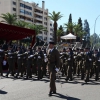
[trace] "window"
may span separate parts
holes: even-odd
[[[16,2],[13,1],[13,5],[16,5]]]
[[[42,19],[42,16],[36,16],[36,18],[38,18]]]
[[[24,13],[24,10],[20,9],[20,13]]]
[[[33,16],[32,15],[32,13],[27,11],[25,11],[25,14]]]
[[[27,6],[27,5],[20,3],[20,7],[26,8],[27,9],[32,10],[32,7]]]
[[[52,24],[49,25],[52,26]]]
[[[26,14],[32,16],[32,13],[24,10],[22,9],[20,9],[20,13]]]
[[[35,12],[42,14],[43,14],[43,11],[42,11],[35,9]]]
[[[24,4],[20,3],[20,7],[24,7]]]
[[[47,12],[44,12],[45,15],[47,15]]]
[[[53,36],[53,33],[50,33],[51,36]]]
[[[53,38],[50,38],[50,40],[53,40]]]
[[[47,32],[44,32],[45,35],[47,35]]]
[[[47,21],[47,18],[45,16],[44,19],[45,20]]]
[[[47,22],[44,22],[44,25],[47,25]]]
[[[52,27],[51,29],[50,27],[50,31],[53,31]]]
[[[44,40],[47,40],[47,37],[45,37]]]
[[[13,8],[13,11],[16,11],[16,8]]]

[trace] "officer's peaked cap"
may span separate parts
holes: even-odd
[[[55,42],[53,41],[49,41],[49,44],[55,44]]]

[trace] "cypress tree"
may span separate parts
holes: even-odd
[[[82,26],[82,22],[81,17],[79,17],[78,22],[79,26],[80,24],[81,30],[83,29]]]
[[[72,14],[69,15],[68,23],[72,23]],[[69,34],[69,32],[67,28],[66,34]]]

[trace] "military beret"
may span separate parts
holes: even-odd
[[[49,41],[49,44],[55,44],[55,42],[53,41]]]

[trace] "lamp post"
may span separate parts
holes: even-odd
[[[96,22],[97,20],[100,16],[99,14],[95,20],[94,29],[94,34],[95,34]],[[95,44],[96,42],[96,37],[95,39]]]
[[[95,20],[94,28],[94,32],[95,34],[96,22],[100,15],[99,14]]]

